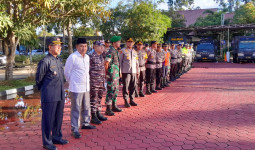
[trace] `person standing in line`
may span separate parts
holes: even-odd
[[[182,44],[178,44],[177,47],[177,76],[176,77],[177,79],[180,78],[180,77],[182,73],[182,54],[183,56],[182,51]]]
[[[65,66],[65,76],[69,86],[71,101],[71,128],[72,134],[74,138],[80,138],[81,136],[79,132],[80,122],[80,116],[82,119],[82,129],[94,129],[97,127],[90,125],[91,110],[90,105],[90,86],[89,65],[90,67],[89,60],[90,62],[89,57],[86,53],[87,51],[87,42],[85,38],[78,38],[76,46],[77,51],[70,55],[67,59]]]
[[[165,53],[166,52],[162,51],[162,45],[160,44],[157,45],[156,56],[156,90],[163,90],[161,89],[165,87],[162,84],[163,75],[161,74],[163,73],[162,64],[165,60]]]
[[[106,121],[108,119],[101,114],[102,105],[101,107],[101,102],[105,88],[104,84],[105,82],[105,71],[103,54],[104,50],[104,46],[102,42],[98,41],[97,41],[93,43],[94,47],[94,52],[90,55],[90,72],[89,70],[90,76],[90,96],[91,114],[92,118],[91,119],[91,123],[96,124],[102,124],[102,121]]]
[[[155,41],[151,41],[151,47],[147,52],[148,60],[147,58],[146,69],[146,93],[147,95],[151,95],[153,93],[157,93],[156,89],[155,91],[155,86],[156,70],[155,72],[156,68],[156,56],[157,42]]]
[[[169,87],[168,80],[167,78],[169,77],[168,74],[169,74],[170,64],[170,52],[168,50],[168,45],[167,43],[163,43],[162,47],[165,54],[165,61],[163,63],[163,79],[162,83],[164,87]]]
[[[175,81],[176,79],[177,69],[178,65],[177,67],[178,58],[178,54],[177,49],[176,49],[174,44],[172,42],[170,50],[171,60],[171,66],[170,77],[170,81]]]
[[[62,130],[61,130],[63,118],[63,113],[65,101],[64,90],[64,73],[62,61],[58,56],[61,51],[61,45],[62,43],[59,38],[55,37],[51,37],[48,42],[49,42],[48,49],[49,47],[49,53],[39,62],[36,74],[36,83],[37,87],[40,92],[41,96],[42,119],[41,123],[42,133],[43,148],[50,150],[55,150],[58,148],[53,144],[61,144],[63,145],[69,143],[69,141],[62,139]]]
[[[108,40],[103,41],[105,42],[105,45],[104,50],[102,54],[103,58],[105,59],[110,49],[110,41]]]
[[[117,50],[120,46],[121,37],[119,36],[114,36],[109,40],[112,42],[112,46],[111,46],[107,56],[106,55],[105,62],[106,75],[107,83],[107,87],[106,102],[105,102],[107,106],[105,114],[109,116],[113,116],[114,114],[114,112],[122,112],[122,108],[121,110],[117,105],[117,98],[119,91],[119,85],[120,73],[119,54],[118,50]]]

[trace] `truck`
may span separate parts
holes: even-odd
[[[210,61],[215,62],[216,60],[216,55],[217,47],[214,41],[215,40],[209,39],[201,39],[196,48],[196,60],[199,61]]]
[[[255,60],[255,36],[235,36],[232,42],[233,61],[235,63],[246,62],[250,62],[250,61],[254,62]]]

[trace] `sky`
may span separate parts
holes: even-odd
[[[217,8],[218,6],[218,4],[213,0],[194,0],[194,8],[198,7],[198,6],[202,9],[213,8]],[[166,2],[164,3],[160,3],[162,4],[158,5],[158,9],[162,9],[166,10],[168,9],[167,0],[163,0]],[[122,2],[126,0],[111,0],[111,6],[109,7],[113,8],[117,6],[118,2],[122,1]]]

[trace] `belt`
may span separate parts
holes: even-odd
[[[156,62],[156,64],[159,64],[163,62],[161,62]]]
[[[139,65],[139,67],[144,67],[145,65],[146,64],[142,65]]]
[[[171,59],[176,59],[178,58],[171,57]]]
[[[151,61],[147,61],[147,64],[156,64],[156,63]]]

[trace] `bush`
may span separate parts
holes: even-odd
[[[44,55],[33,55],[32,58],[32,62],[35,63],[40,63],[38,62],[46,56]]]
[[[28,57],[24,55],[16,55],[15,58],[15,62],[20,62],[21,63],[25,62]]]
[[[69,56],[69,53],[68,52],[63,52],[60,56],[60,58],[64,59],[63,60],[63,62],[64,64]]]

